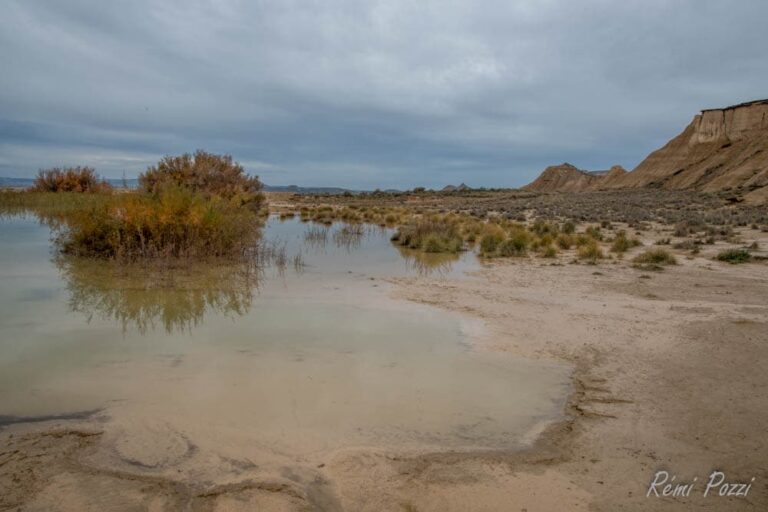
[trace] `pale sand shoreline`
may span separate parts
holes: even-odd
[[[460,491],[445,483],[426,484],[433,494],[422,491],[413,504],[420,510],[763,510],[768,502],[768,442],[765,435],[768,422],[768,376],[760,364],[768,354],[768,267],[762,264],[733,266],[698,258],[661,272],[645,272],[619,264],[549,266],[545,263],[501,261],[476,273],[476,280],[446,281],[423,279],[396,279],[396,296],[484,319],[489,334],[476,340],[479,350],[508,351],[526,357],[553,359],[575,364],[574,391],[568,406],[570,419],[546,430],[532,451],[481,459],[485,462],[450,461],[473,475],[476,483],[462,485]],[[648,498],[644,497],[656,470],[667,470],[681,482],[699,478],[689,498]],[[729,481],[755,481],[747,498],[702,497],[706,480],[714,468],[725,472]],[[436,505],[441,491],[463,497],[446,508]],[[487,487],[490,481],[497,484],[491,492]]]
[[[483,321],[484,329],[471,329],[475,348],[574,364],[574,391],[567,408],[569,419],[546,429],[532,449],[514,453],[451,453],[411,456],[380,450],[343,450],[305,474],[276,474],[254,479],[192,482],[175,480],[168,472],[156,476],[152,471],[99,469],[89,462],[101,435],[93,422],[0,431],[0,488],[11,489],[0,504],[24,504],[20,510],[102,510],[105,502],[114,510],[262,510],[430,511],[671,510],[763,510],[768,502],[768,446],[764,437],[768,418],[768,373],[759,366],[768,354],[768,266],[761,264],[732,266],[698,258],[661,272],[644,272],[619,264],[553,266],[528,260],[494,262],[469,279],[411,278],[391,279],[393,297],[434,306]],[[701,486],[688,498],[644,498],[654,472],[663,468],[686,480],[698,476]],[[723,470],[731,480],[756,479],[748,498],[702,498],[703,482],[714,468]],[[243,468],[243,474],[258,473],[258,468]]]

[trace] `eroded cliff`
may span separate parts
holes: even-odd
[[[601,183],[599,188],[620,188],[657,187],[669,189],[691,189],[706,192],[733,190],[742,194],[747,200],[764,201],[768,195],[768,116],[768,100],[760,100],[720,109],[705,110],[696,116],[683,132],[671,140],[663,147],[653,152],[632,171],[610,182]]]

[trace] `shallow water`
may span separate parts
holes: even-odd
[[[144,461],[149,452],[131,444],[153,446],[155,436],[166,450],[170,439],[177,438],[213,453],[248,453],[255,458],[267,453],[295,458],[355,447],[428,450],[506,449],[524,446],[550,421],[560,416],[568,388],[569,367],[473,351],[467,330],[474,327],[468,320],[430,307],[389,299],[384,277],[429,273],[457,278],[478,265],[471,252],[456,258],[420,259],[391,245],[388,231],[373,227],[351,235],[340,225],[326,228],[293,220],[270,219],[264,234],[276,246],[285,246],[289,263],[283,268],[270,267],[259,273],[236,267],[147,270],[116,268],[108,264],[57,258],[51,253],[49,231],[31,216],[0,219],[0,416],[45,416],[99,409],[98,418],[112,429],[118,453]]]

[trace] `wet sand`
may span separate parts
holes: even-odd
[[[161,439],[156,445],[119,443],[100,427],[98,415],[87,421],[63,421],[9,426],[0,433],[0,507],[15,510],[287,510],[407,511],[702,510],[764,510],[768,504],[768,442],[768,374],[761,365],[768,355],[768,266],[761,264],[732,266],[697,257],[661,272],[640,271],[621,264],[553,266],[539,261],[498,261],[476,272],[472,279],[410,277],[391,279],[390,295],[400,300],[427,304],[484,322],[473,337],[474,349],[493,354],[505,353],[574,365],[573,393],[567,406],[568,419],[546,429],[531,448],[520,451],[439,452],[407,453],[375,446],[336,450],[299,467],[286,468],[267,446],[249,455],[235,429],[219,440],[215,456],[162,424],[141,426],[149,431],[142,439]],[[646,492],[655,472],[663,469],[683,480],[699,479],[690,497],[646,498]],[[731,482],[755,480],[747,498],[701,496],[706,478],[715,468],[723,471]]]

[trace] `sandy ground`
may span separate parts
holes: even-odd
[[[645,272],[622,265],[544,267],[534,263],[499,263],[480,272],[479,280],[460,282],[403,282],[398,295],[484,318],[491,334],[479,342],[484,349],[508,351],[531,357],[554,358],[573,362],[577,369],[574,376],[575,392],[570,405],[572,420],[549,429],[524,463],[512,458],[488,465],[518,483],[507,488],[506,507],[495,507],[481,485],[464,496],[476,494],[476,510],[628,510],[764,510],[768,504],[768,402],[768,378],[761,362],[768,353],[768,268],[764,265],[729,266],[698,258],[662,272]],[[646,498],[649,485],[658,470],[666,470],[681,483],[698,478],[689,497]],[[729,482],[754,482],[746,498],[702,496],[709,475],[716,469],[725,473]],[[541,485],[543,473],[546,493],[518,492]],[[439,510],[421,498],[416,503],[418,509]],[[484,482],[480,472],[473,475]]]
[[[452,453],[412,456],[374,450],[346,450],[303,472],[260,472],[259,461],[219,460],[210,463],[226,466],[226,471],[215,473],[176,470],[173,461],[185,458],[191,448],[183,441],[154,447],[155,458],[172,461],[158,470],[152,463],[110,464],[104,452],[107,440],[94,421],[50,422],[9,427],[0,432],[0,510],[180,510],[469,511],[766,510],[768,504],[768,376],[762,364],[768,359],[768,266],[762,263],[733,266],[698,257],[661,272],[640,271],[625,264],[551,265],[542,260],[492,263],[470,279],[406,278],[393,280],[392,293],[398,298],[428,304],[483,320],[486,327],[475,348],[568,362],[574,365],[574,394],[568,406],[569,419],[548,429],[532,449],[521,453]],[[645,497],[649,484],[658,470],[666,470],[680,482],[697,480],[689,497]],[[753,483],[746,497],[701,496],[711,471],[724,471],[727,481]]]

